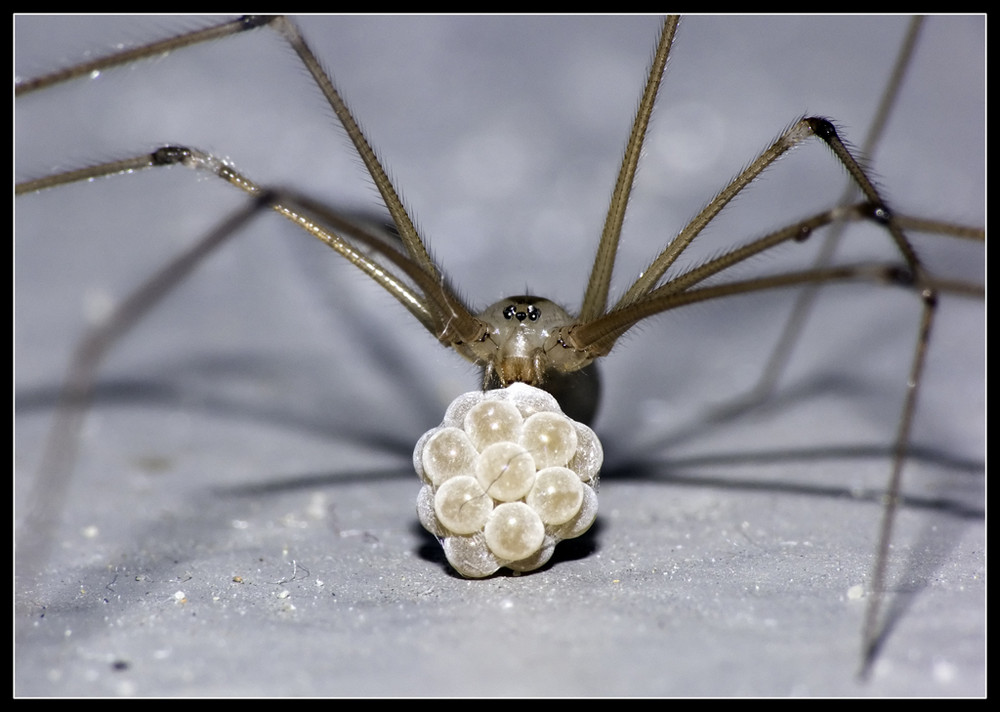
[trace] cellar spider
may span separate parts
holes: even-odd
[[[982,511],[982,306],[973,300],[942,298],[922,390],[896,538],[893,591],[911,592],[866,688],[853,678],[863,602],[849,600],[848,588],[867,579],[884,483],[920,306],[905,290],[854,284],[826,289],[769,408],[729,423],[711,415],[755,384],[786,313],[790,294],[779,291],[681,309],[645,325],[606,361],[604,403],[596,424],[608,451],[600,528],[593,538],[538,575],[467,584],[423,560],[439,560],[401,514],[413,506],[407,451],[451,398],[477,381],[472,368],[442,350],[389,298],[270,216],[250,225],[117,347],[102,370],[62,526],[36,588],[21,592],[18,685],[23,693],[241,693],[830,694],[977,694],[983,690]],[[656,27],[652,18],[308,18],[304,29],[394,174],[447,274],[478,304],[526,287],[576,305]],[[640,173],[615,276],[626,280],[751,157],[804,110],[831,115],[852,135],[867,124],[905,24],[900,18],[696,18],[682,26]],[[18,116],[18,168],[28,177],[174,141],[229,155],[248,176],[353,206],[372,206],[371,191],[293,58],[275,37],[259,31],[50,91]],[[65,187],[17,203],[17,472],[30,478],[66,359],[86,317],[245,202],[219,182],[174,169]],[[982,19],[934,18],[874,165],[898,207],[974,223],[982,221]],[[774,167],[713,224],[690,263],[830,205],[843,189],[843,170],[814,140]],[[34,47],[27,75],[50,67],[52,46],[66,54],[170,35],[179,20],[18,18],[17,48]],[[926,263],[972,283],[982,279],[982,249],[941,238],[918,241]],[[846,259],[896,259],[881,231],[854,225]],[[687,164],[666,141],[687,126],[722,137]],[[753,260],[739,275],[808,265],[809,243]],[[212,106],[198,108],[204,79]]]

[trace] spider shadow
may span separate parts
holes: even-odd
[[[360,419],[343,419],[332,427],[323,411],[302,406],[295,398],[279,401],[244,398],[242,389],[199,388],[193,397],[188,382],[229,383],[281,378],[281,368],[252,356],[217,356],[182,361],[160,371],[155,380],[122,378],[100,382],[94,397],[95,408],[133,407],[167,412],[182,408],[207,418],[288,430],[363,447],[399,458],[400,466],[266,473],[251,484],[211,485],[194,491],[185,498],[183,510],[168,522],[150,522],[139,530],[127,549],[143,554],[131,563],[153,581],[169,581],[178,569],[199,557],[197,549],[185,552],[182,543],[176,541],[178,531],[203,531],[209,536],[223,536],[219,523],[239,519],[248,501],[275,500],[296,492],[333,491],[352,486],[402,481],[413,477],[409,462],[415,437],[387,433]],[[849,486],[797,481],[773,481],[731,472],[738,465],[796,464],[891,459],[891,446],[820,447],[669,457],[660,455],[709,430],[729,428],[760,410],[791,407],[832,389],[842,391],[850,384],[817,377],[755,406],[740,405],[705,413],[691,424],[664,434],[655,449],[626,459],[613,449],[601,478],[606,487],[629,481],[655,486],[705,488],[725,493],[758,492],[772,495],[878,502],[881,494],[874,491],[860,498]],[[946,532],[923,530],[919,538],[940,554],[931,558],[914,555],[902,564],[907,579],[915,582],[905,591],[890,598],[878,643],[882,644],[945,559],[944,553],[955,545],[964,523],[984,518],[984,504],[975,498],[984,463],[938,451],[914,447],[910,459],[946,469],[970,481],[968,497],[942,491],[937,497],[903,493],[901,508],[943,513],[956,525]],[[593,528],[580,538],[562,542],[544,571],[600,553],[603,539],[614,530],[599,516]],[[412,519],[407,532],[418,541],[415,554],[451,577],[461,578],[448,567],[439,543]],[[54,388],[19,393],[16,404],[20,413],[53,408],[58,397]],[[429,392],[405,390],[419,419],[432,423],[441,418]],[[78,571],[80,580],[103,580],[109,578],[105,562]],[[57,597],[48,604],[51,609],[80,606],[78,601]],[[93,603],[91,617],[98,627],[99,608]]]

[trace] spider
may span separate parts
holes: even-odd
[[[240,410],[247,401],[253,402],[253,395],[240,390],[245,388],[261,388],[257,383],[271,379],[280,382],[285,394],[267,392],[268,405],[257,413],[262,421],[284,422],[293,411],[292,402],[307,414],[301,420],[317,429],[333,428],[333,426],[318,426],[320,405],[313,410],[312,401],[301,403],[303,394],[311,394],[312,386],[295,386],[298,376],[289,381],[290,374],[278,368],[264,373],[257,372],[264,356],[279,355],[279,363],[284,359],[287,371],[297,370],[311,360],[308,356],[292,357],[282,354],[290,343],[300,343],[303,333],[314,333],[320,329],[331,329],[334,333],[351,333],[352,330],[363,337],[344,344],[345,339],[335,339],[328,354],[321,359],[328,364],[362,363],[377,355],[379,358],[395,358],[388,350],[401,348],[400,340],[404,341],[408,356],[401,368],[409,374],[398,382],[383,375],[380,383],[373,378],[365,378],[365,388],[360,389],[353,374],[336,374],[335,398],[342,404],[365,399],[375,403],[386,403],[388,398],[403,398],[408,405],[405,408],[418,414],[412,419],[420,424],[404,422],[401,428],[389,429],[387,437],[414,440],[411,434],[427,428],[428,423],[437,422],[426,403],[443,400],[438,391],[457,393],[455,382],[465,380],[466,390],[470,380],[475,378],[466,367],[457,369],[457,376],[441,376],[438,371],[453,370],[454,364],[449,358],[432,351],[433,343],[427,344],[426,335],[404,323],[406,322],[383,314],[391,313],[395,306],[367,286],[352,278],[346,270],[338,270],[337,280],[349,282],[347,288],[334,283],[335,296],[330,299],[337,309],[331,317],[305,316],[304,322],[293,326],[282,324],[283,319],[269,327],[260,327],[262,345],[257,340],[257,334],[239,335],[236,317],[227,315],[233,302],[225,303],[223,293],[241,281],[250,281],[251,278],[234,279],[233,275],[241,275],[241,270],[256,271],[257,267],[246,265],[260,259],[268,266],[264,277],[266,284],[276,282],[276,272],[272,270],[289,260],[283,251],[286,247],[275,247],[275,243],[291,242],[291,240],[274,240],[273,230],[286,230],[277,226],[278,220],[260,219],[267,227],[250,226],[247,235],[241,235],[239,249],[230,249],[206,264],[202,271],[204,277],[193,279],[182,291],[189,294],[193,304],[202,305],[192,314],[192,308],[183,306],[170,307],[170,303],[165,303],[157,316],[152,317],[149,324],[142,326],[131,344],[128,341],[111,358],[105,370],[107,382],[104,399],[112,403],[116,393],[121,393],[127,407],[135,399],[154,405],[147,410],[156,410],[161,402],[164,408],[176,407],[178,412],[229,413]],[[574,156],[581,169],[568,171],[571,174],[568,184],[555,183],[558,174],[565,174],[565,164],[559,170],[554,169],[541,182],[554,181],[556,198],[548,196],[543,199],[549,204],[534,203],[544,197],[530,195],[522,203],[514,203],[509,197],[498,201],[502,205],[493,210],[489,197],[501,197],[517,189],[501,181],[500,185],[478,186],[468,175],[457,171],[465,164],[461,160],[464,152],[471,151],[470,145],[482,145],[493,150],[492,156],[509,167],[507,173],[518,170],[519,162],[534,155],[534,142],[526,146],[510,143],[509,124],[517,118],[519,106],[500,101],[500,95],[489,104],[491,112],[498,113],[498,107],[503,107],[499,117],[495,117],[497,124],[484,134],[493,134],[493,144],[473,137],[463,141],[454,141],[455,129],[420,120],[409,112],[414,100],[408,96],[391,93],[382,106],[375,105],[371,110],[364,109],[364,100],[355,89],[348,73],[357,65],[382,67],[382,71],[399,72],[400,63],[386,62],[383,48],[382,59],[379,63],[372,58],[362,62],[343,61],[320,50],[325,59],[336,70],[337,80],[356,113],[363,121],[383,156],[390,158],[394,173],[410,204],[416,207],[424,233],[432,237],[435,254],[441,264],[446,265],[456,282],[472,293],[470,285],[463,285],[460,275],[471,272],[476,274],[475,294],[502,295],[511,291],[509,269],[482,269],[482,266],[502,264],[501,257],[514,259],[517,265],[524,261],[541,263],[551,251],[559,255],[561,260],[569,260],[556,274],[549,274],[547,269],[542,269],[539,278],[552,282],[552,289],[545,292],[564,304],[579,302],[579,280],[587,273],[584,263],[592,256],[587,254],[592,248],[591,244],[581,245],[581,234],[593,234],[589,225],[600,225],[603,206],[605,204],[611,178],[618,160],[614,154],[620,149],[620,137],[602,149],[608,152],[600,158],[597,164],[580,157],[580,149],[568,149],[563,155]],[[641,335],[619,346],[620,352],[609,363],[619,359],[623,362],[619,375],[606,374],[607,399],[601,418],[610,432],[603,437],[610,448],[618,450],[618,459],[626,461],[629,457],[644,458],[655,463],[657,457],[667,457],[655,443],[658,433],[662,433],[666,422],[673,416],[674,403],[660,400],[666,396],[677,400],[688,398],[692,393],[708,404],[740,390],[750,382],[742,372],[750,367],[741,363],[739,367],[731,367],[733,344],[736,344],[742,361],[761,363],[767,357],[755,338],[763,324],[775,331],[781,320],[779,308],[773,305],[787,303],[789,296],[776,293],[741,300],[741,305],[734,307],[732,303],[692,307],[690,316],[682,310],[675,317],[663,317],[659,321],[643,328]],[[149,267],[138,267],[141,272],[148,272],[162,257],[150,254],[155,244],[157,250],[163,240],[149,234],[160,222],[167,222],[146,212],[132,226],[133,238],[126,240],[114,234],[114,228],[107,226],[121,217],[124,220],[129,212],[123,205],[141,204],[144,210],[150,210],[148,194],[177,196],[170,210],[173,221],[179,219],[181,225],[171,224],[171,236],[169,239],[177,242],[183,235],[202,234],[228,210],[230,212],[240,205],[239,196],[233,196],[223,186],[210,186],[214,181],[197,181],[184,171],[165,171],[158,177],[153,175],[104,181],[96,189],[114,192],[117,211],[94,210],[93,197],[81,193],[81,188],[96,186],[75,186],[57,191],[61,211],[71,209],[74,200],[82,201],[89,212],[100,218],[100,229],[81,224],[81,221],[70,218],[69,225],[74,231],[87,236],[88,252],[98,257],[99,262],[108,262],[107,254],[96,251],[94,241],[106,237],[114,241],[116,255],[122,250],[134,248],[149,260]],[[820,209],[830,204],[830,196],[840,195],[841,172],[834,160],[814,145],[797,151],[769,171],[759,185],[753,186],[747,196],[738,201],[731,211],[727,211],[713,227],[712,233],[706,236],[704,254],[715,255],[735,239],[747,239],[796,218],[811,213],[807,201],[801,197],[797,202],[802,207],[786,208],[777,198],[790,196],[797,183],[806,182],[803,174],[816,186],[816,195],[811,198]],[[790,113],[787,108],[774,107],[780,117],[760,122],[768,127],[762,135],[759,131],[750,139],[750,144],[722,152],[712,146],[703,147],[712,157],[698,159],[706,163],[719,161],[719,152],[737,156],[729,161],[723,161],[720,173],[715,174],[712,187],[705,189],[687,185],[675,186],[690,201],[675,216],[673,212],[658,215],[653,210],[673,210],[659,205],[667,201],[663,199],[663,190],[658,181],[663,180],[663,172],[654,167],[656,155],[670,157],[671,150],[653,144],[646,145],[649,154],[640,172],[640,186],[643,178],[649,178],[654,187],[638,195],[632,200],[635,213],[631,215],[623,249],[628,251],[622,256],[623,263],[616,267],[616,276],[620,279],[640,268],[644,260],[649,258],[650,249],[656,251],[688,217],[700,207],[700,202],[705,200],[739,167],[740,162],[755,154],[776,131],[803,110],[820,110],[801,97]],[[811,323],[821,335],[841,320],[848,311],[852,326],[846,327],[845,333],[855,338],[859,309],[868,309],[873,300],[881,303],[899,301],[905,305],[898,308],[904,316],[888,318],[894,333],[892,340],[897,348],[891,351],[891,358],[885,357],[885,362],[877,361],[872,367],[880,380],[884,373],[899,377],[904,370],[898,365],[906,362],[911,346],[913,325],[916,321],[913,296],[896,289],[830,288],[830,294],[836,294],[838,298],[827,299]],[[156,136],[155,141],[170,141],[205,147],[220,153],[221,151],[231,152],[238,168],[258,180],[264,179],[271,185],[310,186],[305,180],[306,173],[297,157],[290,157],[286,151],[276,150],[272,163],[263,166],[252,156],[245,157],[225,144],[235,129],[230,127],[239,123],[235,121],[214,121],[226,128],[221,138],[210,138],[199,144],[199,138],[189,136],[186,128],[170,126],[164,131],[171,134],[167,137]],[[98,82],[83,82],[84,87],[60,89],[56,93],[63,101],[89,101],[85,95],[91,95],[101,82],[111,82],[113,90],[120,91],[123,84],[129,84],[134,78],[144,85],[147,94],[131,106],[160,102],[164,91],[153,74],[181,76],[176,66],[169,66],[176,61],[184,61],[180,52],[162,62],[142,64],[122,71],[110,73]],[[616,123],[621,134],[621,126],[627,126],[629,113],[632,111],[636,86],[607,101],[581,100],[577,95],[575,104],[567,106],[566,100],[554,103],[559,108],[584,123],[595,122],[594,132],[605,122]],[[423,159],[416,165],[400,163],[411,159],[407,155],[407,143],[413,143],[417,134],[416,127],[431,127],[429,133],[448,141],[448,145],[457,144],[453,149],[459,160],[457,163],[450,163],[439,177],[437,174],[406,179],[433,161]],[[257,325],[270,313],[282,314],[283,304],[291,313],[298,314],[306,303],[305,290],[297,285],[276,287],[277,296],[269,289],[240,290],[239,302],[254,301],[246,307]],[[155,326],[159,320],[170,320],[170,312],[176,310],[175,320],[203,319],[209,332],[201,337],[199,350],[189,358],[150,357],[149,353],[169,353],[172,334]],[[239,38],[218,44],[212,48],[191,50],[198,53],[240,53],[239,46],[251,47],[255,61],[265,66],[274,62],[287,69],[291,63],[281,45],[273,38],[270,40]],[[328,131],[329,117],[317,110],[318,120],[311,113],[303,110],[301,131],[294,139],[310,147],[309,154],[350,154],[339,144],[336,138],[317,138],[325,130]],[[670,125],[670,95],[681,90],[677,85],[684,57],[682,48],[699,45],[697,22],[692,22],[690,37],[683,41],[687,27],[682,30],[681,38],[664,91],[667,96],[661,102],[656,124]],[[459,227],[467,224],[470,199],[463,200],[455,192],[461,189],[478,200],[485,198],[487,205],[482,209],[490,225],[488,233],[458,232],[459,235],[477,234],[476,238],[460,237],[453,246],[435,235],[452,234]],[[352,447],[365,441],[351,435],[374,433],[385,413],[366,414],[353,405],[350,409],[352,419],[356,419],[351,430],[352,423],[339,423],[337,433],[348,444],[346,456],[350,457]],[[59,368],[68,348],[44,348],[49,353],[35,363],[35,357],[25,357],[22,351],[19,355],[18,377],[23,377],[31,384],[37,377],[32,373],[51,373]],[[942,342],[964,356],[969,349],[958,337],[949,337],[946,330],[954,328],[956,333],[967,339],[969,329],[963,328],[962,316],[939,315],[933,348]],[[689,358],[676,355],[676,346],[672,343],[679,332],[703,342],[698,358],[700,363],[668,363],[666,356],[652,359],[644,353],[647,342],[655,354],[668,354],[673,358]],[[805,249],[797,251],[797,245],[784,249],[779,255],[758,259],[740,274],[753,275],[752,266],[761,264],[767,271],[780,270],[787,258],[793,265],[809,264]],[[43,166],[65,166],[86,162],[94,154],[93,144],[68,149],[52,146],[55,158],[40,159]],[[238,375],[220,388],[215,399],[197,401],[194,407],[186,409],[181,406],[205,385],[202,381],[214,381],[216,372]],[[888,443],[898,413],[898,397],[892,406],[882,407],[879,399],[879,411],[865,416],[884,424],[885,430],[875,442]],[[698,113],[706,110],[693,99],[677,101],[687,113],[685,120],[707,131],[715,128],[705,117],[718,117],[719,113]],[[179,441],[187,443],[187,450],[196,452],[200,447],[220,452],[226,448],[215,442],[210,446],[199,439],[196,425],[180,425]],[[905,186],[894,183],[881,167],[881,162],[875,161],[884,182],[891,189],[893,196],[906,194],[912,188],[915,195],[919,186],[912,186],[911,181],[918,184],[925,179],[918,176],[918,170],[903,176],[907,183]],[[635,22],[640,39],[623,40],[623,45],[640,44],[642,51],[637,54],[639,67],[647,60],[646,47],[650,37],[650,20],[640,23],[641,18],[625,22],[626,25]],[[775,426],[775,431],[794,440],[824,430],[817,424],[804,429],[796,419]],[[598,66],[583,64],[581,75],[587,75],[583,96],[588,100],[595,74],[600,70],[610,72],[604,65],[614,66],[614,62],[622,61],[616,53]],[[280,465],[274,464],[270,471],[309,471],[310,454],[303,453],[300,448],[292,464],[284,459]],[[448,116],[455,103],[468,102],[467,95],[459,93],[432,102],[435,116]],[[33,299],[24,288],[25,267],[19,262],[18,298],[20,319],[24,303],[52,303],[51,297]],[[918,207],[943,205],[945,213],[953,209],[961,213],[962,207],[943,197],[939,189],[933,199],[917,200]],[[424,196],[432,187],[451,203],[459,204],[434,215],[436,202],[422,202],[428,200]],[[524,253],[522,235],[535,233],[545,227],[544,234],[553,236],[545,240],[545,244],[527,248],[532,252]],[[701,376],[696,383],[684,383],[689,376],[670,375],[673,369],[693,369],[696,364],[706,370],[711,376]],[[161,448],[154,444],[163,439],[163,432],[159,431],[155,436],[139,436],[135,450],[148,449],[157,454]],[[352,187],[347,180],[334,180],[338,204],[351,202]],[[57,324],[47,324],[40,319],[30,327],[40,332],[45,331],[47,344],[51,344],[52,334],[67,330]],[[60,255],[47,255],[45,264],[49,270],[57,258],[75,261],[76,258],[68,254],[62,240],[52,249],[58,248]],[[319,175],[356,175],[356,170],[350,166],[325,166]],[[887,327],[880,317],[864,315],[871,334],[880,335]],[[206,218],[205,213],[193,207],[206,200],[206,194],[212,192],[212,201],[231,201],[222,205],[214,206]],[[250,127],[247,140],[255,147],[273,140],[270,134],[262,141],[258,125]],[[932,151],[937,148],[931,142],[918,142],[919,147],[909,146],[907,151],[930,154],[920,158],[931,162]],[[743,206],[760,201],[769,206],[763,217],[747,215]],[[245,69],[239,68],[221,81],[229,84],[238,85],[247,76]],[[922,395],[921,412],[940,411],[934,396]],[[737,323],[746,319],[746,313],[755,309],[762,310],[768,317],[753,321],[749,326]],[[369,43],[372,36],[389,32],[393,23],[384,26],[377,33],[355,29],[355,37],[363,37]],[[615,389],[641,398],[638,403],[616,402]],[[128,289],[105,285],[111,278],[92,276],[91,281],[102,286],[102,292]],[[536,285],[532,276],[518,266],[518,280],[533,280],[528,286],[534,291],[542,291],[541,285]],[[384,75],[377,75],[367,82],[375,95],[384,92],[374,91],[384,87]],[[685,458],[684,447],[690,448],[691,442],[704,442],[697,434],[682,438],[680,458]],[[747,424],[740,444],[753,442],[757,425]],[[138,364],[158,364],[151,380],[148,370],[143,375],[134,375]],[[937,437],[947,441],[949,435],[921,436],[918,426],[915,442],[938,442]],[[490,83],[491,92],[505,92],[505,79],[502,72],[495,82]],[[664,384],[665,394],[652,396],[646,392],[654,381]],[[235,357],[236,352],[228,349],[256,348],[256,357]],[[864,250],[870,249],[868,244],[877,240],[881,246],[885,241],[881,231],[874,231],[875,239],[862,240]],[[861,293],[864,297],[845,309],[845,294]],[[382,115],[398,123],[381,130],[375,125]],[[455,185],[446,182],[444,175],[450,170],[463,177]],[[151,486],[147,480],[155,480],[154,475],[137,476],[141,483],[133,486],[140,489]],[[841,121],[851,121],[851,117],[836,110],[821,108]],[[551,205],[565,194],[566,202],[575,204],[572,210]],[[79,268],[93,275],[98,274],[100,265],[81,264]],[[639,225],[648,226],[648,229],[658,236],[651,249],[649,238],[643,235],[647,228],[639,229]],[[584,217],[579,204],[593,203],[592,217]],[[949,391],[943,398],[945,405],[958,399],[950,383]],[[599,108],[600,117],[588,117],[583,113],[583,107]],[[591,21],[600,31],[594,31],[594,39],[608,32],[596,19]],[[243,116],[257,116],[256,109],[248,109],[246,104],[239,104]],[[123,271],[125,277],[133,277],[131,269],[114,264],[115,272]],[[148,470],[162,457],[143,457]],[[18,259],[20,260],[24,230],[19,224]],[[117,433],[121,427],[96,424],[100,431],[106,433],[109,428]],[[358,204],[371,204],[370,194],[355,198]],[[150,140],[147,132],[136,140],[125,139],[125,143],[143,142]],[[26,332],[19,326],[18,347],[22,348]],[[795,383],[795,363],[784,377]],[[498,36],[524,37],[509,28]],[[434,75],[435,65],[421,71],[423,78]],[[194,89],[184,82],[176,87],[186,94]],[[620,113],[616,121],[608,117],[612,105]],[[973,397],[981,397],[981,384],[973,384]],[[143,128],[144,119],[134,117],[135,131]],[[68,318],[74,312],[62,305],[61,318]],[[837,340],[828,336],[823,343],[828,350]],[[829,172],[829,181],[824,188],[823,176],[812,175],[821,172]],[[308,264],[303,268],[311,271],[317,258],[306,258]],[[244,380],[238,377],[246,367],[248,373],[256,377]],[[419,57],[419,48],[411,48],[409,55],[404,52],[404,56]],[[123,138],[118,133],[127,129],[116,126],[113,130],[116,140]],[[258,243],[255,232],[271,232]],[[365,338],[375,345],[370,352],[364,349]],[[113,538],[113,532],[108,532],[103,524],[102,538]],[[726,314],[735,308],[739,318],[734,321]],[[199,54],[199,59],[191,59],[194,67],[204,60],[205,54]],[[433,382],[427,383],[426,371],[434,370]],[[315,28],[308,29],[311,38],[322,33]],[[482,48],[467,35],[466,42],[473,47]],[[881,58],[877,63],[881,68],[892,60]],[[691,256],[691,263],[704,261],[705,257]],[[64,213],[60,221],[63,231],[68,223]],[[795,35],[792,31],[778,32],[778,37]],[[854,361],[852,374],[857,374],[861,366]],[[272,95],[267,100],[273,104],[283,104]],[[929,264],[938,265],[936,256],[927,258]],[[203,354],[218,354],[218,363]],[[881,77],[872,77],[872,85],[879,85]],[[42,377],[40,383],[51,382],[51,375]],[[468,69],[472,81],[478,83],[471,67]],[[517,204],[521,209],[512,214],[511,204]],[[625,449],[633,447],[640,453],[636,456]],[[658,331],[671,331],[671,336],[660,336]],[[756,110],[755,101],[743,104]],[[364,305],[355,304],[363,293]],[[964,165],[958,174],[963,175],[969,170]],[[893,253],[879,253],[883,257],[893,258]],[[394,146],[391,141],[404,141],[402,146]],[[831,362],[819,359],[820,368]],[[409,134],[396,128],[409,126]],[[483,159],[470,161],[482,167]],[[960,148],[949,146],[948,151],[958,152]],[[856,119],[858,126],[864,126],[864,119]],[[929,248],[921,243],[921,249],[934,249],[933,242]],[[749,350],[759,350],[761,355],[752,355]],[[843,71],[854,78],[858,72]],[[611,83],[620,84],[620,78],[612,78]],[[76,337],[67,334],[67,341],[72,342]],[[166,385],[171,391],[162,393],[161,388]],[[98,418],[102,397],[98,395]],[[952,241],[947,241],[949,252],[953,248]],[[783,205],[779,215],[774,206]],[[541,35],[547,35],[546,29],[537,30]],[[806,342],[818,337],[806,335]],[[320,350],[313,348],[305,353],[316,353]],[[228,482],[222,475],[216,482]],[[333,144],[328,151],[319,147]],[[130,390],[142,385],[137,394]],[[402,386],[403,395],[394,395]],[[393,34],[398,49],[401,42]],[[59,361],[55,364],[46,364],[46,360]],[[579,50],[579,56],[585,58],[588,55]],[[730,444],[725,449],[728,452],[735,448]],[[295,70],[290,70],[291,77],[297,77]],[[746,123],[745,116],[735,123]],[[315,188],[309,187],[310,194],[315,194]],[[100,303],[102,294],[93,299]],[[283,348],[272,345],[281,341]],[[504,46],[504,53],[510,54],[509,48]],[[543,64],[548,59],[548,54],[541,59]],[[864,100],[871,103],[871,93]],[[50,200],[42,193],[40,200]],[[19,220],[24,209],[19,206]],[[783,65],[794,65],[794,62],[782,62]],[[41,235],[51,231],[42,228]],[[879,477],[884,477],[884,467],[881,470]],[[942,306],[942,313],[951,307]],[[87,475],[78,472],[78,479]],[[524,169],[529,175],[534,169]],[[844,349],[853,355],[854,349]],[[185,375],[175,375],[183,369]],[[400,406],[388,406],[391,411]],[[803,161],[809,168],[801,168]],[[974,261],[972,269],[979,269]],[[419,369],[414,364],[424,363]],[[748,538],[753,538],[753,532],[748,533]],[[408,83],[416,84],[414,77]],[[83,159],[77,158],[83,150]],[[785,178],[789,172],[794,178]],[[56,135],[69,133],[56,131]],[[527,123],[532,126],[534,117]],[[719,364],[730,363],[726,368]],[[930,375],[926,381],[931,382],[933,379]],[[981,156],[971,159],[981,161]],[[114,148],[116,154],[119,152],[117,145]],[[687,196],[688,189],[694,196]],[[859,382],[866,382],[858,375]],[[184,419],[197,416],[185,415]],[[275,56],[269,56],[267,52],[273,52]],[[87,463],[81,463],[81,471]],[[865,362],[864,356],[857,361]],[[817,361],[810,364],[814,369]],[[325,404],[324,408],[336,407]],[[808,150],[809,158],[803,156]],[[309,98],[304,103],[310,106]],[[136,196],[127,192],[136,191]],[[631,374],[628,363],[632,363]],[[879,342],[881,339],[868,337]],[[387,63],[392,69],[385,69]],[[346,163],[352,160],[348,155]],[[756,474],[750,477],[764,477]],[[340,157],[331,158],[336,162]],[[585,196],[592,195],[591,201]],[[886,54],[891,55],[891,47]],[[327,195],[332,188],[322,194]],[[117,378],[113,374],[123,374]],[[315,445],[309,442],[310,449]],[[498,253],[491,251],[498,248]]]

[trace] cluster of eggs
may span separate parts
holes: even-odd
[[[506,388],[462,394],[451,403],[440,426],[425,433],[414,450],[414,467],[424,484],[418,496],[417,511],[421,524],[441,541],[449,563],[462,575],[471,578],[487,577],[503,566],[520,572],[534,570],[547,563],[559,541],[581,536],[596,519],[598,474],[603,461],[603,449],[592,429],[563,415],[556,400],[545,391],[517,382]]]

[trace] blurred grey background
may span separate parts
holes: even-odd
[[[442,348],[395,302],[344,261],[275,216],[264,216],[210,260],[117,348],[104,367],[53,553],[37,565],[37,581],[16,590],[16,695],[979,695],[985,693],[984,312],[981,302],[944,296],[935,328],[893,552],[891,628],[869,682],[856,680],[864,603],[847,592],[869,580],[878,516],[920,310],[916,298],[899,290],[855,284],[827,288],[777,391],[765,406],[731,422],[712,415],[756,383],[793,298],[778,292],[686,308],[639,325],[605,362],[605,400],[595,426],[607,451],[598,524],[584,539],[562,545],[550,567],[529,576],[462,581],[416,522],[411,447],[457,394],[477,387],[476,369]],[[511,293],[536,292],[577,308],[660,21],[637,17],[305,17],[300,24],[390,170],[434,254],[462,295],[479,308]],[[613,289],[618,292],[717,191],[791,122],[805,113],[829,116],[859,146],[906,25],[905,17],[692,17],[680,29],[638,176]],[[377,194],[293,53],[263,30],[105,73],[17,102],[15,145],[19,180],[182,142],[224,156],[260,184],[294,187],[345,209],[378,210]],[[22,198],[15,203],[16,493],[20,502],[35,469],[70,349],[87,324],[169,258],[245,203],[217,179],[177,168],[95,181]],[[871,166],[897,210],[984,224],[984,17],[931,18],[893,120]],[[718,220],[683,260],[688,265],[836,202],[846,174],[822,145],[810,143],[780,161]],[[15,17],[16,72],[27,77],[100,53],[205,25],[206,17]],[[921,236],[918,246],[931,268],[961,280],[984,281],[983,246]],[[757,258],[735,272],[744,277],[808,265],[816,240]],[[844,261],[895,258],[883,232],[857,225],[844,247]]]

